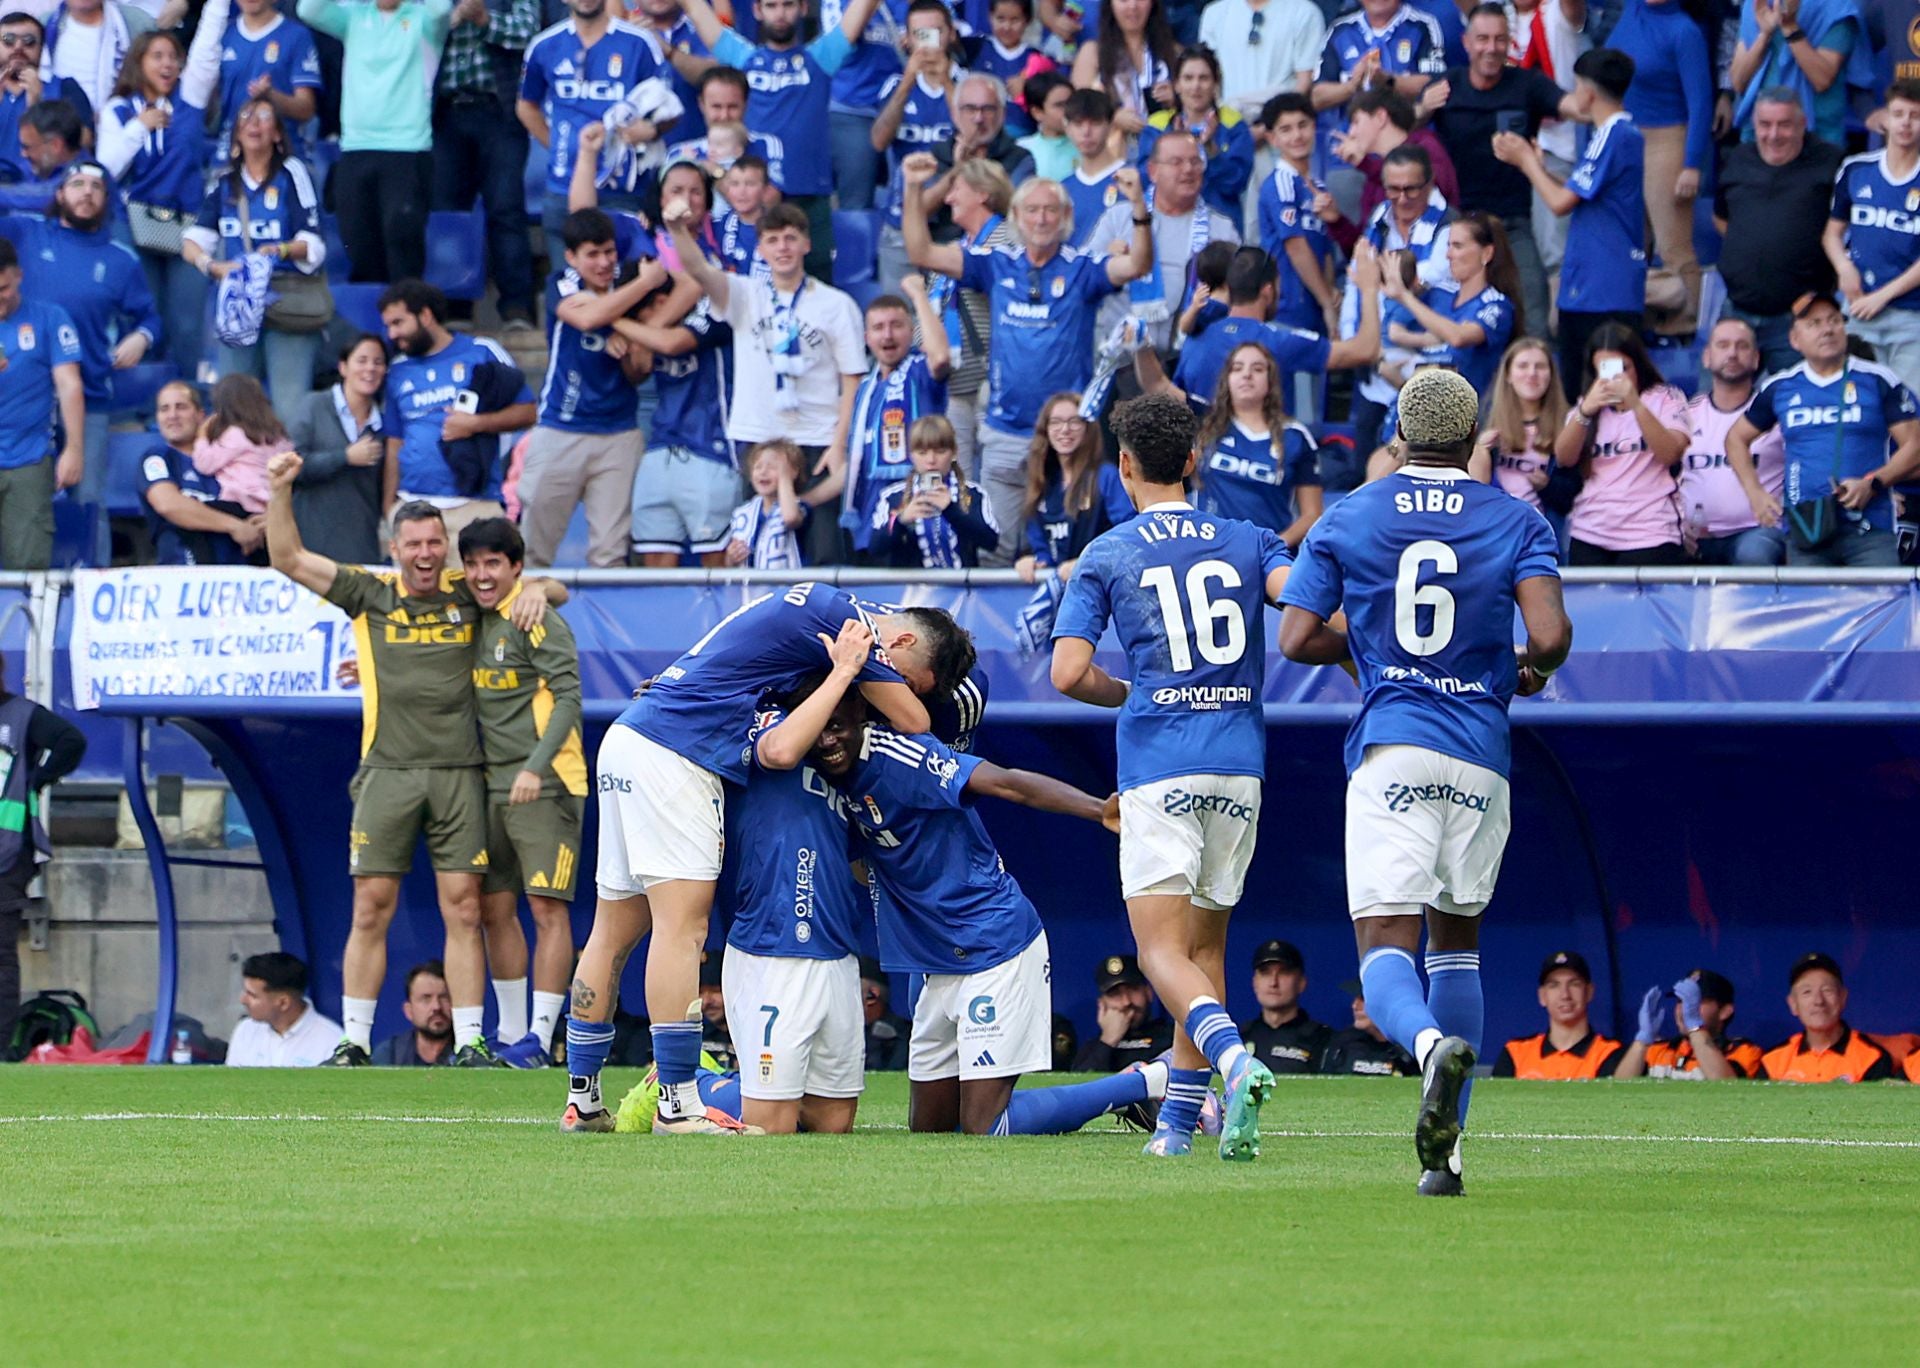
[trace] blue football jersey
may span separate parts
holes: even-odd
[[[905,157],[916,151],[927,151],[952,137],[954,129],[947,90],[929,88],[924,79],[917,76],[906,100],[894,138],[887,152],[888,178],[884,208],[887,225],[900,229],[904,192],[904,181],[900,168]],[[888,79],[879,94],[883,104],[890,99],[904,77],[897,75]],[[952,82],[956,88],[962,76],[956,68]],[[1013,107],[1008,107],[1010,125]]]
[[[1849,360],[1838,373],[1819,378],[1805,361],[1765,381],[1744,416],[1761,431],[1780,425],[1785,445],[1786,470],[1782,500],[1789,505],[1824,496],[1833,490],[1835,478],[1859,478],[1879,468],[1888,459],[1890,426],[1920,417],[1914,392],[1892,370],[1872,362]],[[1892,497],[1881,491],[1861,511],[1845,511],[1847,521],[1881,529],[1893,527]]]
[[[1295,171],[1289,164],[1279,161],[1273,174],[1262,182],[1257,196],[1259,245],[1272,256],[1278,269],[1280,289],[1275,312],[1275,322],[1318,332],[1323,325],[1320,304],[1307,289],[1287,253],[1285,244],[1294,237],[1304,238],[1315,257],[1325,265],[1333,255],[1333,244],[1322,219],[1313,211],[1314,195],[1325,185]]]
[[[729,922],[727,945],[761,956],[831,960],[857,953],[859,923],[867,908],[867,895],[854,878],[848,855],[846,796],[806,763],[786,771],[763,767],[752,758],[747,784],[727,788],[725,815],[725,856],[716,894],[716,911]],[[776,708],[758,713],[747,740],[750,748],[787,715]]]
[[[1644,139],[1623,112],[1593,131],[1584,156],[1564,184],[1582,201],[1569,216],[1559,302],[1561,309],[1591,312],[1620,310],[1638,313],[1644,306],[1647,263],[1643,172],[1645,156]]]
[[[1292,559],[1274,532],[1248,523],[1201,513],[1181,503],[1156,505],[1095,539],[1081,557],[1055,620],[1052,637],[1078,637],[1097,644],[1110,622],[1126,654],[1132,687],[1118,722],[1118,777],[1122,791],[1187,773],[1264,775],[1265,585],[1269,574]]]
[[[1489,284],[1474,297],[1463,299],[1460,291],[1430,293],[1426,301],[1430,307],[1457,323],[1477,323],[1485,330],[1486,340],[1475,347],[1455,348],[1443,343],[1424,349],[1420,362],[1450,365],[1471,382],[1482,397],[1483,407],[1491,401],[1494,375],[1514,330],[1515,308],[1512,300]]]
[[[6,367],[0,370],[0,469],[15,469],[37,464],[53,454],[55,421],[58,413],[54,376],[55,367],[67,364],[79,366],[83,358],[80,337],[67,312],[55,304],[29,298],[21,300],[13,313],[0,321],[0,355],[6,358]]]
[[[1363,707],[1346,740],[1345,759],[1351,773],[1370,745],[1406,744],[1434,751],[1507,774],[1510,755],[1508,707],[1518,682],[1515,649],[1515,589],[1521,580],[1558,574],[1558,542],[1548,522],[1532,507],[1457,470],[1412,465],[1356,490],[1316,523],[1305,540],[1282,596],[1282,604],[1302,607],[1326,619],[1344,607]]]
[[[565,197],[571,181],[582,127],[601,121],[608,109],[626,99],[647,79],[672,74],[654,33],[621,19],[613,19],[591,48],[582,47],[575,20],[570,18],[536,35],[527,47],[519,97],[544,110],[551,131],[545,157],[547,194]],[[621,183],[608,188],[634,192],[642,179],[635,162]]]
[[[799,583],[778,594],[765,594],[734,610],[659,675],[653,686],[622,713],[618,721],[693,763],[737,784],[746,782],[751,748],[744,742],[762,694],[792,690],[808,675],[827,672],[831,663],[820,633],[835,639],[843,622],[857,618],[872,621],[852,595],[824,584]],[[863,681],[903,682],[878,648],[858,677]]]
[[[565,322],[555,312],[550,315],[549,366],[540,392],[537,423],[544,427],[589,434],[610,434],[634,430],[638,428],[638,391],[627,378],[621,362],[607,351],[607,343],[615,334],[610,326],[583,332]],[[588,289],[576,270],[569,266],[562,270],[554,286],[560,302]]]
[[[1290,422],[1278,436],[1278,453],[1274,434],[1251,435],[1235,421],[1204,454],[1195,502],[1202,512],[1252,523],[1279,534],[1299,516],[1297,493],[1301,487],[1321,484],[1317,461],[1317,445],[1306,426]]]
[[[1844,236],[1848,254],[1859,271],[1867,291],[1875,291],[1895,279],[1920,257],[1920,173],[1910,173],[1905,180],[1893,180],[1888,173],[1885,149],[1848,158],[1837,177],[1830,217],[1847,225]],[[1892,301],[1890,308],[1920,309],[1920,289],[1914,289]]]
[[[975,732],[983,720],[990,693],[990,681],[984,665],[977,665],[946,697],[927,698],[931,733],[956,752],[967,753],[972,751]]]
[[[1108,210],[1124,198],[1114,177],[1128,163],[1122,159],[1101,175],[1091,180],[1085,179],[1078,168],[1062,182],[1073,211],[1073,230],[1068,244],[1084,250],[1089,244],[1100,220]]]
[[[963,974],[982,971],[1015,958],[1042,933],[1038,914],[1003,863],[983,823],[964,790],[981,759],[956,753],[931,735],[904,736],[878,724],[868,724],[856,765],[839,784],[848,798],[848,815],[857,834],[853,854],[867,862],[873,882],[881,963],[890,973]]]
[[[745,71],[750,90],[747,113],[750,131],[781,151],[770,167],[774,183],[787,197],[831,194],[834,187],[830,142],[826,134],[830,121],[831,77],[847,61],[852,48],[838,26],[831,26],[806,46],[780,50],[755,46],[736,32],[723,33],[713,52],[718,61]]]
[[[471,384],[476,367],[485,364],[512,366],[511,357],[491,338],[455,333],[446,347],[422,357],[399,355],[389,369],[381,427],[387,438],[400,440],[398,489],[414,496],[458,497],[461,493],[440,445],[445,416],[461,391]],[[499,474],[497,468],[483,497],[498,498]],[[532,391],[523,385],[515,403],[532,403]]]
[[[1266,348],[1279,368],[1282,394],[1291,394],[1293,373],[1324,374],[1332,344],[1323,334],[1231,315],[1214,323],[1188,341],[1180,352],[1172,380],[1203,409],[1212,403],[1218,380],[1235,348],[1245,343],[1257,342]]]
[[[1094,332],[1099,305],[1115,288],[1108,277],[1106,257],[1062,247],[1043,266],[1034,266],[1023,247],[973,247],[965,253],[959,285],[988,295],[993,315],[987,424],[1001,432],[1030,437],[1041,406],[1053,393],[1084,390],[1093,374]]]
[[[258,34],[248,34],[243,18],[237,14],[227,25],[223,37],[218,93],[218,129],[205,154],[211,164],[223,167],[228,163],[236,117],[250,98],[248,88],[257,77],[268,76],[272,89],[289,96],[301,89],[322,90],[323,80],[313,32],[288,14],[275,15]],[[284,119],[281,123],[292,154],[297,158],[305,157],[301,126]]]
[[[656,355],[653,371],[657,405],[648,441],[649,449],[667,446],[682,448],[706,459],[731,464],[734,450],[724,431],[729,406],[732,328],[712,315],[710,299],[703,297],[691,312],[676,325],[694,334],[695,348],[678,356]]]

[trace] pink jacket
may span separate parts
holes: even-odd
[[[293,450],[292,443],[284,439],[266,444],[256,444],[238,427],[229,427],[211,442],[203,437],[196,440],[192,455],[193,464],[200,473],[217,477],[221,499],[239,504],[247,513],[265,513],[270,490],[266,466],[273,455]]]

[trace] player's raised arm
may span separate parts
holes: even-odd
[[[1528,633],[1528,643],[1520,651],[1520,694],[1524,696],[1536,693],[1544,686],[1546,679],[1564,663],[1570,653],[1572,641],[1572,625],[1564,607],[1562,581],[1555,575],[1538,575],[1519,581],[1515,588],[1515,597]]]
[[[920,735],[931,728],[931,718],[924,704],[906,684],[892,681],[866,681],[861,684],[861,694],[887,721],[894,729],[909,735]]]
[[[332,559],[305,549],[292,508],[291,493],[303,464],[297,453],[285,452],[269,458],[268,469],[271,490],[267,513],[267,541],[272,567],[301,585],[319,594],[326,594],[336,579],[339,567]]]
[[[850,619],[842,624],[837,639],[822,633],[816,634],[827,647],[832,667],[820,685],[808,697],[790,710],[780,723],[761,734],[755,745],[758,762],[768,770],[792,770],[805,759],[845,694],[867,662],[874,640],[871,630],[859,619]]]
[[[996,797],[1042,811],[1053,812],[1105,824],[1117,830],[1117,803],[1110,825],[1107,818],[1109,802],[1095,797],[1061,781],[1032,771],[1005,768],[983,761],[973,769],[966,786],[968,793]]]

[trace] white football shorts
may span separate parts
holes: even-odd
[[[1509,784],[1500,774],[1461,759],[1411,745],[1370,745],[1349,780],[1346,801],[1345,849],[1349,907],[1352,916],[1418,915],[1423,906],[1460,916],[1477,916],[1493,896],[1511,824]]]
[[[859,1097],[864,1087],[865,1019],[857,957],[830,960],[759,956],[728,946],[722,964],[722,984],[740,1077],[742,1097],[766,1101],[791,1101],[807,1096],[826,1098]]]
[[[1052,1022],[1049,950],[1044,931],[1018,955],[994,967],[971,974],[927,975],[915,1008],[910,1043],[908,1072],[911,1081],[995,1078],[1050,1071],[1052,1059]]]
[[[724,845],[724,798],[721,778],[624,725],[609,728],[594,761],[598,788],[599,840],[596,879],[602,897],[624,899],[668,880],[718,880]]]
[[[1256,843],[1262,792],[1262,780],[1250,775],[1195,774],[1160,780],[1121,793],[1120,867],[1123,897],[1163,894],[1189,895],[1197,907],[1229,910],[1239,902]]]

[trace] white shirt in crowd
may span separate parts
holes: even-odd
[[[225,1063],[235,1067],[309,1067],[318,1065],[329,1057],[341,1038],[342,1028],[309,1005],[283,1035],[266,1022],[243,1017],[234,1030]]]
[[[1249,120],[1256,118],[1266,100],[1277,94],[1298,89],[1297,78],[1300,72],[1317,73],[1321,63],[1327,24],[1315,0],[1267,0],[1257,8],[1246,0],[1215,0],[1201,13],[1199,43],[1212,49],[1220,61],[1222,73],[1221,101],[1234,106]],[[1256,13],[1259,42],[1249,42],[1256,29]]]
[[[1238,245],[1242,239],[1237,226],[1226,216],[1208,208],[1204,233],[1196,233],[1195,216],[1204,206],[1204,200],[1192,212],[1176,215],[1155,210],[1151,216],[1155,266],[1161,274],[1168,317],[1149,324],[1149,333],[1155,347],[1167,348],[1189,286],[1189,267],[1197,248],[1222,240]],[[1131,242],[1133,208],[1131,203],[1123,198],[1104,213],[1088,243],[1088,251],[1113,254],[1114,244]],[[1124,286],[1103,301],[1096,319],[1095,347],[1103,344],[1119,320],[1134,310],[1130,293]]]
[[[860,309],[849,295],[810,276],[794,298],[775,290],[771,283],[737,276],[730,281],[725,319],[734,329],[734,388],[727,426],[727,437],[739,442],[760,442],[783,436],[802,446],[823,447],[830,443],[839,417],[841,375],[863,376],[868,368]],[[776,371],[775,354],[784,348],[791,330],[800,363],[783,381],[794,390],[797,403],[784,409],[775,396],[784,378]]]

